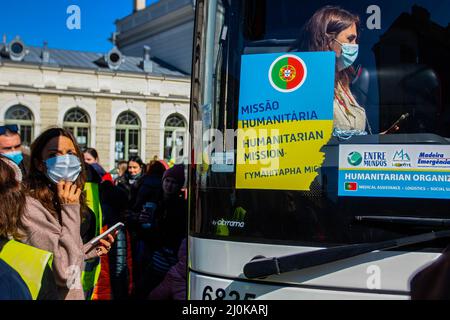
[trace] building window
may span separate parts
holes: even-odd
[[[186,129],[187,125],[185,121],[181,115],[177,114],[171,114],[167,119],[165,123],[164,134],[164,158],[167,162],[171,160],[177,163],[183,162],[187,143],[186,134]]]
[[[34,138],[34,118],[31,110],[26,107],[22,105],[17,105],[10,107],[7,111],[5,115],[5,124],[17,124],[19,127],[22,143],[25,146],[30,146],[30,145]]]
[[[120,114],[117,120],[116,125],[115,153],[115,161],[127,160],[133,156],[138,156],[140,153],[140,136],[141,126],[140,121],[137,115],[129,111],[127,111]]]
[[[90,143],[90,120],[88,115],[85,111],[80,108],[72,108],[65,114],[64,119],[63,127],[71,132],[75,137],[77,142],[81,149],[84,149],[88,147]]]

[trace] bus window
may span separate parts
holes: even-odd
[[[450,188],[450,178],[445,172],[450,169],[450,145],[450,76],[449,43],[450,2],[441,0],[431,2],[423,0],[411,1],[356,1],[342,0],[338,6],[359,17],[354,43],[359,45],[357,58],[348,70],[348,83],[351,95],[363,109],[367,119],[362,125],[367,134],[347,137],[331,136],[322,147],[324,160],[307,190],[294,190],[258,188],[236,188],[236,149],[237,137],[223,153],[235,155],[235,166],[216,167],[212,165],[197,164],[191,165],[191,216],[190,233],[195,236],[240,241],[320,246],[382,241],[439,229],[437,225],[421,224],[420,219],[450,219],[448,208],[450,203],[445,184]],[[249,79],[249,75],[241,74],[244,57],[273,54],[286,54],[306,51],[302,45],[307,21],[319,10],[327,5],[329,1],[267,0],[216,0],[212,11],[200,1],[198,11],[210,18],[207,22],[197,20],[194,49],[193,81],[191,123],[201,122],[203,130],[216,129],[226,136],[226,130],[238,130],[242,78]],[[388,192],[368,192],[358,196],[343,196],[340,188],[353,188],[358,185],[341,179],[341,158],[354,155],[348,162],[357,163],[359,154],[364,156],[361,145],[391,153],[395,156],[388,159],[365,159],[369,161],[386,161],[388,166],[398,166],[386,179],[409,179],[407,175],[420,161],[431,165],[420,167],[416,172],[443,172],[438,182],[424,174],[411,175],[411,183],[404,181],[402,190],[392,189]],[[396,223],[380,220],[376,223],[371,220],[361,221],[360,217],[389,217],[420,218],[417,223]],[[420,188],[429,188],[421,193],[410,188],[415,183]],[[442,248],[445,244],[434,242],[434,248]],[[194,141],[199,134],[191,130]],[[413,160],[411,149],[418,154]],[[405,173],[406,178],[396,174]],[[299,155],[308,157],[299,150]]]

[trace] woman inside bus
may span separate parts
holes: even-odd
[[[366,128],[371,131],[370,126],[368,123],[365,110],[357,101],[350,90],[350,83],[354,77],[355,71],[353,65],[358,55],[359,47],[357,42],[358,38],[358,32],[360,21],[359,17],[339,7],[331,6],[326,6],[316,11],[304,27],[300,41],[301,50],[306,51],[334,51],[336,54],[336,68],[335,87],[333,109],[335,134],[345,131],[350,131],[354,134],[366,134]],[[394,126],[393,131],[399,130],[397,126]],[[387,133],[386,131],[381,134]]]
[[[67,299],[84,300],[84,295],[81,285],[81,275],[85,260],[108,253],[114,240],[112,236],[108,235],[108,240],[100,240],[101,244],[94,248],[88,244],[84,246],[81,238],[80,231],[82,217],[87,209],[84,192],[82,192],[86,178],[82,165],[83,161],[81,152],[73,136],[69,131],[59,128],[51,128],[42,133],[31,145],[31,160],[28,178],[25,182],[26,192],[26,202],[25,211],[22,219],[24,239],[25,243],[50,252],[54,254],[53,269],[60,299]]]

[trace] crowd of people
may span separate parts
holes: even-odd
[[[31,145],[29,155],[23,152],[19,129],[17,125],[0,126],[0,299],[71,300],[153,299],[157,300],[186,299],[186,267],[187,201],[183,188],[185,181],[185,169],[183,165],[170,166],[155,157],[148,165],[136,156],[118,164],[116,169],[109,172],[102,167],[97,151],[92,148],[81,150],[71,132],[62,128],[51,128],[43,132]],[[121,221],[124,227],[107,234],[105,230]],[[90,240],[100,235],[102,239],[95,243]]]

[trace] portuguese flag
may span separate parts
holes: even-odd
[[[283,57],[278,61],[275,64],[272,69],[271,76],[272,81],[275,86],[282,90],[290,90],[295,88],[303,81],[305,74],[305,70],[303,65],[299,58],[292,56]]]
[[[348,191],[357,191],[358,188],[358,184],[355,182],[346,182],[345,185],[345,190]]]

